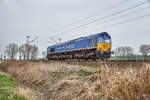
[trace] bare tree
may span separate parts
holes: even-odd
[[[26,58],[27,54],[27,45],[26,44],[22,44],[19,49],[21,54],[22,55],[24,60],[26,60],[27,56]]]
[[[14,43],[10,44],[6,47],[6,53],[8,58],[12,60],[14,60],[14,59],[18,52],[18,45]]]
[[[47,51],[43,51],[42,53],[43,57],[42,59],[44,60],[48,60],[47,57]]]
[[[3,58],[3,55],[1,53],[1,57],[0,60],[4,59]]]
[[[39,52],[38,51],[38,47],[35,45],[30,45],[30,56],[31,60],[36,60],[36,58]]]
[[[5,49],[4,54],[4,60],[8,59],[6,57],[7,54]]]
[[[139,49],[141,50],[139,50],[142,55],[147,56],[150,52],[150,45],[141,45]]]
[[[24,60],[31,60],[29,59],[34,60],[35,60],[38,54],[38,47],[35,45],[34,45],[25,44],[21,45],[19,49],[20,49],[20,54],[23,56]]]
[[[118,56],[128,56],[133,55],[134,52],[132,48],[130,47],[118,47],[115,51],[115,55]]]
[[[43,58],[46,58],[47,54],[47,51],[44,51],[42,52]]]
[[[19,46],[19,59],[21,62],[22,58],[21,48]]]

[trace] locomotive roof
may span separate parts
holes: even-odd
[[[63,44],[68,43],[75,42],[73,41],[80,40],[86,38],[95,36],[101,34],[109,34],[106,32],[101,32],[103,33],[99,33],[91,35],[90,35],[83,37],[81,37],[74,39],[64,42],[57,44],[55,44],[48,47],[50,47]]]

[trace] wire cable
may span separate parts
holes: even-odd
[[[95,29],[95,30],[89,31],[86,33],[92,32],[96,30],[102,29],[116,26],[117,25],[123,24],[135,21],[141,19],[146,18],[144,17],[149,17],[150,15],[150,13],[142,16],[140,16],[136,17],[128,20],[119,22],[114,24],[109,25],[99,28]]]
[[[130,0],[126,0],[122,1],[107,8],[99,11],[95,13],[94,14],[84,18],[77,20],[79,21],[74,22],[69,25],[67,25],[69,26],[65,28],[67,28],[73,25],[82,21],[87,20],[95,16],[97,16],[97,14],[102,13],[109,10],[117,7],[120,6],[125,3],[129,1]]]
[[[99,15],[97,14],[102,13],[117,7],[120,6],[125,3],[129,1],[130,0],[126,0],[119,2],[105,9],[98,11],[95,13],[91,15],[80,19],[62,28],[63,29],[65,29],[69,27],[74,25],[75,24],[80,22],[85,21],[93,17]],[[55,30],[51,32],[53,32],[53,33],[58,31]]]
[[[123,14],[123,15],[115,17],[107,20],[105,20],[99,23],[95,23],[99,25],[99,24],[107,23],[107,22],[114,21],[127,16],[131,15],[131,14],[134,14],[138,12],[139,13],[140,11],[148,10],[146,8],[148,8],[148,7],[145,8],[144,9],[138,9],[138,10],[133,11],[126,14]],[[149,10],[149,9],[148,9]]]
[[[94,23],[98,21],[103,20],[110,17],[120,14],[124,12],[138,7],[147,3],[148,2],[150,1],[145,1],[143,2],[142,2],[130,7],[123,10],[121,10],[117,12],[111,14],[107,16],[105,16],[101,18],[95,20],[85,24],[83,24],[79,26],[73,28],[64,32],[58,34],[58,35],[61,34],[62,35],[76,29],[80,28],[84,26],[86,26],[90,24]]]
[[[115,26],[124,24],[128,23],[141,19],[148,17],[150,17],[150,13],[142,16],[140,16],[127,20],[116,23],[110,25],[106,25],[106,26],[95,29],[87,32],[83,32],[86,33],[90,33],[96,31],[100,29],[110,28]],[[76,36],[79,34],[75,35]],[[68,36],[67,38],[69,38]],[[70,35],[70,37],[71,37],[71,36]]]

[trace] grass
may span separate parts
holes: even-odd
[[[21,96],[20,97],[17,93],[13,92],[16,90],[16,84],[12,78],[8,76],[0,74],[0,100],[25,100],[25,97]]]
[[[6,62],[0,65],[1,68],[6,71],[12,75],[17,79],[23,82],[24,82],[30,86],[33,86],[42,93],[45,98],[44,100],[50,100],[48,99],[55,100],[150,100],[150,63],[148,62],[129,62],[125,61],[127,62],[109,62],[104,64],[106,65],[92,66],[85,66],[73,65],[60,62],[50,62],[46,63],[40,62],[34,63],[36,62]],[[12,87],[14,86],[9,86]]]
[[[61,72],[49,72],[48,75],[49,79],[48,77],[49,81],[53,82],[57,82],[61,80],[81,80],[88,77],[93,73],[89,71],[91,70],[88,70],[88,68],[82,68],[80,69],[75,71]]]

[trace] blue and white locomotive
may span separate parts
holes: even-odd
[[[110,58],[111,54],[111,50],[112,46],[111,37],[107,32],[103,32],[101,33],[97,33],[99,34],[92,35],[85,37],[81,37],[77,39],[72,40],[62,43],[53,45],[48,47],[47,50],[47,58],[50,60],[56,60],[73,59],[106,59]]]

